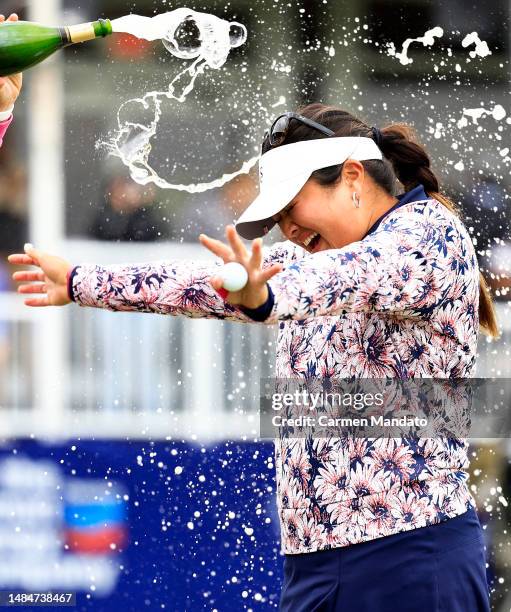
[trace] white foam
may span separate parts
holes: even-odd
[[[402,65],[407,65],[413,63],[413,59],[408,56],[408,50],[411,44],[415,42],[419,42],[426,46],[433,46],[435,42],[435,38],[441,38],[444,34],[444,30],[438,26],[425,33],[423,37],[406,39],[402,46],[401,52],[397,52],[394,43],[388,43],[387,50],[388,55],[395,57],[399,60]],[[472,32],[464,37],[461,45],[465,48],[475,44],[475,48],[469,52],[470,57],[474,58],[478,56],[482,58],[486,57],[492,54],[486,41],[481,40],[477,32]],[[461,66],[457,63],[455,68],[457,72],[461,72]],[[448,48],[447,52],[449,56],[452,56],[452,49]]]
[[[502,105],[497,104],[490,110],[483,107],[472,109],[463,109],[463,116],[457,123],[457,127],[460,129],[467,126],[469,123],[467,117],[472,118],[472,124],[478,124],[478,120],[485,116],[492,116],[497,121],[504,119],[507,115],[506,111]]]
[[[462,46],[465,48],[473,44],[475,45],[475,49],[469,52],[470,57],[474,58],[478,56],[483,58],[492,54],[486,42],[481,40],[477,32],[473,32],[467,35],[466,35],[462,42]]]
[[[279,106],[287,104],[286,103],[286,99],[284,96],[280,96],[278,101],[271,105],[271,108],[275,108]]]
[[[237,22],[229,22],[207,13],[202,13],[184,7],[149,18],[133,14],[112,20],[112,31],[127,33],[150,41],[161,40],[167,49],[174,55],[182,59],[194,59],[201,56],[211,68],[219,68],[224,64],[229,54],[231,48],[240,46],[246,41],[247,33],[245,26]]]
[[[117,113],[118,127],[113,137],[107,142],[98,142],[97,147],[107,149],[110,155],[118,157],[128,167],[133,180],[143,185],[153,183],[162,188],[196,193],[222,186],[240,174],[248,173],[258,160],[256,156],[244,162],[236,172],[225,174],[210,182],[186,184],[173,183],[159,176],[158,172],[150,165],[151,140],[157,133],[161,116],[161,104],[164,99],[170,99],[182,103],[193,89],[197,78],[206,68],[217,69],[224,65],[232,48],[240,46],[246,41],[247,33],[245,26],[236,22],[229,22],[210,14],[198,12],[187,8],[180,8],[151,18],[137,15],[128,15],[112,21],[113,31],[126,33],[151,41],[160,40],[173,55],[182,59],[193,60],[190,65],[176,75],[164,91],[149,91],[143,97],[130,99],[123,103]],[[124,117],[125,111],[133,105],[139,105],[143,111],[151,110],[152,118],[146,123],[133,122]]]
[[[390,44],[387,51],[390,56],[394,56],[399,60],[402,65],[407,65],[413,63],[413,59],[407,56],[409,46],[415,42],[423,43],[423,46],[433,46],[435,42],[435,38],[441,38],[444,34],[444,30],[438,26],[425,32],[424,36],[416,38],[407,38],[403,44],[401,52],[396,52],[396,49],[393,43]]]

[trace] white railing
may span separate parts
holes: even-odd
[[[0,293],[0,316],[9,349],[0,373],[1,436],[56,436],[135,437],[204,439],[256,437],[258,432],[258,390],[260,377],[272,376],[276,330],[260,324],[247,325],[211,320],[198,320],[141,313],[112,312],[74,306],[50,309],[32,309],[24,306],[22,295]],[[116,245],[86,241],[74,241],[65,244],[66,259],[73,262],[122,263],[175,259],[204,260],[211,259],[203,247],[166,243]],[[64,355],[60,354],[61,344],[35,347],[35,331],[46,325],[50,316],[65,330]],[[46,374],[36,385],[32,370],[42,363]],[[42,404],[51,405],[51,414],[41,408]],[[52,363],[65,364],[61,369],[52,368]],[[48,402],[56,388],[55,402]]]
[[[56,309],[32,309],[24,306],[22,295],[0,293],[0,436],[112,437],[117,438],[135,437],[205,439],[256,437],[258,432],[259,378],[273,376],[277,329],[258,324],[248,325],[211,320],[197,320],[140,313],[113,312],[72,306]],[[157,243],[149,245],[135,244],[109,244],[86,241],[69,241],[62,249],[70,262],[120,263],[151,261],[166,259],[211,259],[203,248],[192,244]],[[498,342],[488,342],[481,337],[476,377],[511,377],[511,321],[509,305],[498,303],[497,308],[504,335]],[[37,342],[51,317],[51,325],[59,327],[65,341],[38,346]],[[36,375],[37,368],[43,368],[44,376]]]

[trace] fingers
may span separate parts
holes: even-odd
[[[234,254],[232,249],[220,241],[209,237],[204,234],[199,234],[199,240],[203,246],[207,248],[213,253],[223,259],[225,264],[226,263],[234,260]]]
[[[17,265],[39,265],[31,256],[24,254],[13,254],[8,256],[9,263]]]
[[[30,257],[31,257],[38,265],[41,257],[41,253],[39,250],[35,249],[33,245],[30,243],[26,243],[24,246],[24,250],[26,254]]]
[[[212,276],[210,279],[210,283],[213,288],[218,291],[218,290],[222,288],[223,283],[223,279],[221,277],[217,276]]]
[[[18,286],[18,293],[28,294],[33,293],[46,293],[47,288],[45,283],[37,283],[39,284],[23,285]]]
[[[8,256],[9,263],[17,265],[35,265],[39,266],[39,261],[42,254],[31,245],[28,242],[25,246],[25,254],[13,254]]]
[[[27,306],[38,307],[50,306],[50,302],[47,296],[45,297],[35,298],[31,298],[24,300],[24,304]]]
[[[228,225],[226,228],[226,237],[230,244],[230,247],[218,240],[209,237],[204,234],[199,234],[199,242],[213,253],[223,259],[225,263],[236,260],[246,265],[249,254],[245,246],[236,231],[233,225]],[[249,262],[258,269],[262,265],[262,240],[256,239],[253,243],[253,252]]]
[[[281,264],[273,264],[273,265],[266,269],[261,272],[261,276],[260,277],[262,282],[265,282],[283,270],[283,265]]]
[[[18,21],[18,15],[16,13],[12,13],[7,20],[13,22]]]
[[[234,225],[226,225],[226,236],[237,259],[241,263],[247,260],[248,255],[247,251],[244,245],[236,231]]]
[[[30,271],[20,271],[13,273],[12,278],[15,281],[44,281],[45,277],[44,272]]]
[[[249,264],[251,266],[258,270],[262,264],[262,239],[258,238],[252,242],[252,253]]]

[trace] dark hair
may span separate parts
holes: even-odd
[[[403,123],[395,123],[380,129],[379,145],[384,155],[383,160],[369,160],[361,162],[366,171],[376,184],[390,194],[395,196],[400,191],[399,182],[408,191],[422,183],[428,196],[437,200],[457,216],[461,216],[459,210],[450,199],[440,193],[439,181],[432,170],[429,156],[423,146],[419,143],[413,128]],[[323,125],[334,131],[336,136],[360,136],[375,139],[375,134],[371,127],[345,110],[319,103],[314,103],[298,108],[298,113]],[[480,271],[479,294],[479,319],[481,330],[488,335],[495,338],[499,336],[498,326],[494,304],[484,277]],[[291,121],[284,145],[306,140],[329,137],[297,121]],[[335,185],[341,177],[342,164],[316,170],[310,177],[324,187]],[[266,142],[263,145],[263,153],[270,148]]]

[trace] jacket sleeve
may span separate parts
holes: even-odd
[[[464,238],[454,222],[451,227],[416,221],[410,222],[411,215],[401,215],[401,220],[389,223],[364,239],[341,249],[330,250],[307,256],[289,266],[269,281],[270,297],[273,301],[271,312],[264,322],[269,324],[288,319],[303,320],[314,317],[342,314],[349,311],[379,311],[409,318],[428,318],[438,305],[459,291],[473,291],[477,281],[477,265],[468,233]]]
[[[1,147],[3,143],[3,139],[8,128],[12,121],[13,117],[11,114],[11,117],[3,121],[0,121],[0,147]]]
[[[255,322],[239,308],[224,301],[209,284],[209,278],[219,271],[222,261],[198,262],[186,260],[175,260],[133,265],[112,265],[107,267],[90,264],[75,266],[69,275],[68,288],[70,298],[80,306],[101,308],[113,311],[132,311],[185,316],[192,318],[213,318],[244,322]],[[279,242],[264,251],[263,268],[279,262],[285,263],[295,259],[304,251],[288,242]]]

